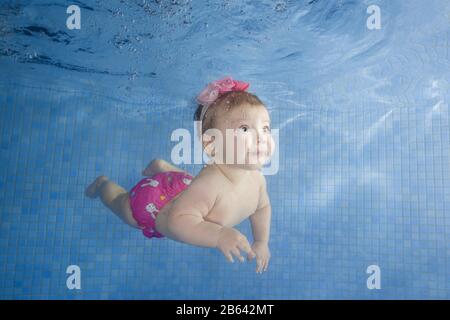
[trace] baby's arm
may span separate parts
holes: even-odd
[[[270,200],[269,199],[266,188],[266,182],[264,176],[261,174],[260,198],[258,208],[255,213],[250,216],[253,236],[254,240],[252,248],[256,255],[256,260],[257,264],[256,271],[260,273],[267,270],[271,254],[268,246],[270,230],[271,210]]]
[[[264,242],[262,243],[268,244],[270,232],[271,212],[271,206],[266,187],[266,182],[265,177],[261,174],[260,196],[258,208],[250,217],[251,224],[254,241]]]
[[[203,220],[212,209],[219,194],[219,184],[215,181],[213,176],[209,176],[205,174],[204,176],[197,176],[175,202],[168,215],[168,236],[173,239],[193,245],[207,247],[218,247],[231,263],[233,260],[233,255],[243,261],[243,257],[239,254],[241,249],[248,254],[249,259],[255,256],[245,236],[234,228],[224,227],[218,224]]]
[[[218,237],[222,227],[218,224],[210,222],[204,220],[204,218],[213,207],[218,195],[218,190],[209,178],[197,176],[175,202],[168,215],[168,226],[169,236],[175,240],[199,246],[210,247],[215,247],[218,241]]]

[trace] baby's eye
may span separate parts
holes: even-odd
[[[264,132],[271,132],[271,130],[269,126],[265,126],[264,128]]]
[[[249,128],[247,127],[249,126],[243,125],[239,127],[239,131],[240,130],[244,132],[247,132]]]

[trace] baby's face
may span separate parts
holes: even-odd
[[[243,106],[237,107],[230,111],[219,111],[214,121],[215,128],[221,131],[223,138],[223,146],[216,145],[215,151],[216,155],[215,158],[223,159],[223,163],[236,165],[249,170],[260,169],[265,163],[269,161],[274,151],[275,143],[271,134],[270,117],[266,108],[262,105],[258,106]]]

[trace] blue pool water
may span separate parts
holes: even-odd
[[[66,1],[1,1],[0,6],[0,190],[0,299],[9,299],[339,299],[450,299],[450,123],[449,119],[450,49],[450,2],[445,0],[413,1],[234,1],[149,1],[84,1],[72,1],[81,8],[81,30],[67,29]],[[273,212],[270,245],[272,256],[268,272],[255,275],[255,263],[229,264],[217,250],[198,248],[165,239],[150,240],[121,222],[100,203],[83,197],[84,188],[96,175],[105,174],[128,189],[136,183],[144,166],[154,157],[169,159],[174,145],[169,136],[177,128],[193,129],[194,97],[206,83],[227,75],[250,82],[250,89],[268,105],[274,128],[280,129],[278,174],[266,176]],[[81,268],[81,289],[68,290],[66,269],[71,264]],[[366,25],[368,5],[378,5],[381,16],[381,29],[369,30]],[[368,289],[366,269],[375,264],[381,270],[381,289]],[[248,220],[236,227],[252,239]],[[195,175],[202,165],[180,165]]]

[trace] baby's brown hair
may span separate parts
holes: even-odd
[[[255,95],[251,93],[244,91],[230,91],[220,95],[208,108],[202,119],[200,119],[202,111],[203,105],[199,104],[194,114],[194,121],[202,121],[202,134],[209,129],[214,128],[214,123],[216,111],[223,108],[229,110],[242,105],[246,104],[252,106],[256,106],[261,105],[265,107],[264,103]]]

